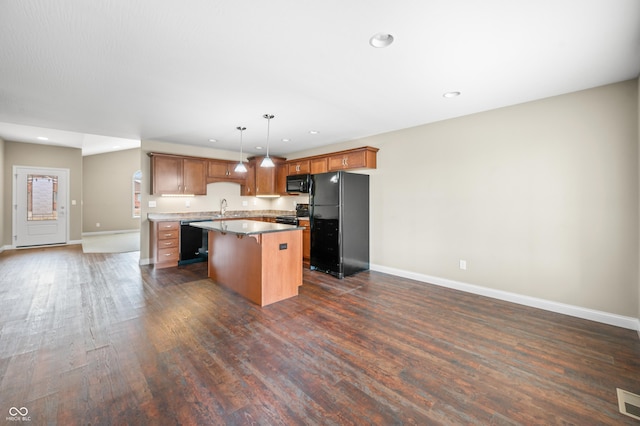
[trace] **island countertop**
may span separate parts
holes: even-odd
[[[222,220],[218,220],[214,221],[206,221],[189,223],[191,226],[200,228],[211,231],[215,231],[240,235],[252,235],[277,232],[291,231],[304,228],[296,225],[292,225],[276,223],[272,223],[252,220],[232,220],[228,221]]]

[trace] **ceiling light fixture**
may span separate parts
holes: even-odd
[[[447,92],[443,94],[443,97],[448,98],[453,98],[457,97],[462,93],[457,91],[453,91],[451,92]]]
[[[240,159],[234,170],[236,172],[242,173],[247,172],[247,169],[243,162],[243,131],[246,130],[246,127],[239,126],[235,128],[240,131]]]
[[[48,141],[49,139],[48,137],[38,136],[37,139],[43,141]]]
[[[316,130],[310,130],[309,133],[313,135],[319,134],[320,132]]]
[[[218,141],[215,139],[208,139],[208,141],[214,143]]]
[[[384,33],[378,33],[369,38],[369,43],[372,47],[377,48],[385,48],[392,44],[395,38],[390,34]]]
[[[267,151],[266,155],[261,163],[260,167],[264,167],[267,168],[271,167],[275,167],[275,165],[271,159],[269,155],[269,144],[270,124],[270,120],[274,118],[274,115],[267,114],[263,114],[263,118],[267,119]]]

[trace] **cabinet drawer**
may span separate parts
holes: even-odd
[[[170,230],[177,231],[179,228],[179,222],[159,222],[157,226],[158,231],[166,231]]]
[[[157,241],[157,245],[158,249],[177,247],[178,247],[178,240],[177,238],[174,238],[170,239],[165,239],[159,240]]]
[[[158,240],[175,239],[177,240],[179,236],[179,231],[175,230],[170,230],[166,231],[161,229],[158,233]]]
[[[158,252],[158,262],[161,263],[174,261],[178,261],[179,259],[179,251],[177,247],[172,247],[174,248],[167,248],[159,249]]]

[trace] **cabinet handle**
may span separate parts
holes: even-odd
[[[166,253],[165,256],[168,257],[172,256],[174,254],[172,253]]]
[[[165,237],[170,237],[173,235],[170,233],[166,234],[165,233]]]

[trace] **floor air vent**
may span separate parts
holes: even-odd
[[[621,389],[617,388],[617,394],[618,398],[619,410],[621,413],[636,419],[640,420],[640,396]]]

